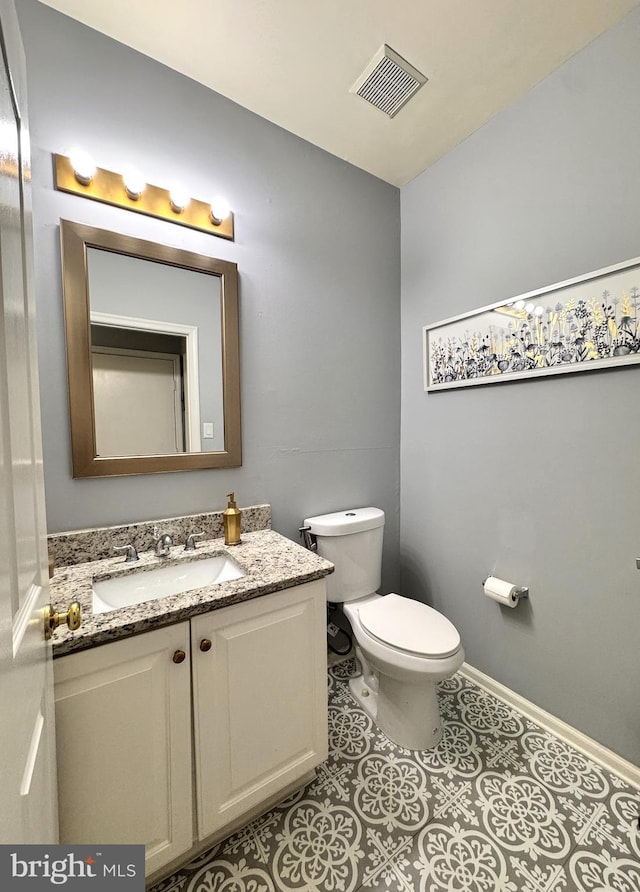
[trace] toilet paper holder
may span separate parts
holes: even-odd
[[[514,594],[520,599],[529,598],[529,588],[525,586],[526,587],[516,587]],[[494,574],[490,573],[485,576],[482,582],[482,586],[484,587],[487,581]]]

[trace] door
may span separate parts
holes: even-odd
[[[199,839],[203,840],[304,777],[327,757],[326,631],[326,589],[324,580],[317,580],[191,619],[197,816]]]
[[[55,773],[52,667],[50,649],[44,642],[42,609],[48,598],[46,533],[32,277],[29,148],[26,108],[24,55],[13,0],[0,0],[0,297],[1,313],[0,334],[0,701],[3,710],[0,725],[0,844],[57,842],[57,807]]]
[[[188,621],[57,659],[55,663],[55,697],[56,703],[60,816],[60,842],[74,844],[138,843],[146,845],[146,874],[152,874],[190,849],[193,841],[192,820],[191,688]]]
[[[185,451],[182,418],[182,379],[180,357],[175,355],[105,347],[92,347],[92,362],[97,456],[116,456],[178,453]]]

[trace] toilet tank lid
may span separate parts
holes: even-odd
[[[383,526],[385,521],[385,516],[383,510],[373,507],[350,509],[304,519],[304,526],[310,527],[310,532],[316,535],[325,536],[339,536],[366,531]]]

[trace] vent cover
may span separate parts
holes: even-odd
[[[393,118],[428,79],[386,44],[380,48],[350,90],[392,118]]]

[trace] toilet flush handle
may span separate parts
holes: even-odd
[[[309,550],[313,551],[317,551],[317,541],[315,535],[311,531],[311,526],[306,526],[299,528],[299,532],[303,541],[304,546]]]

